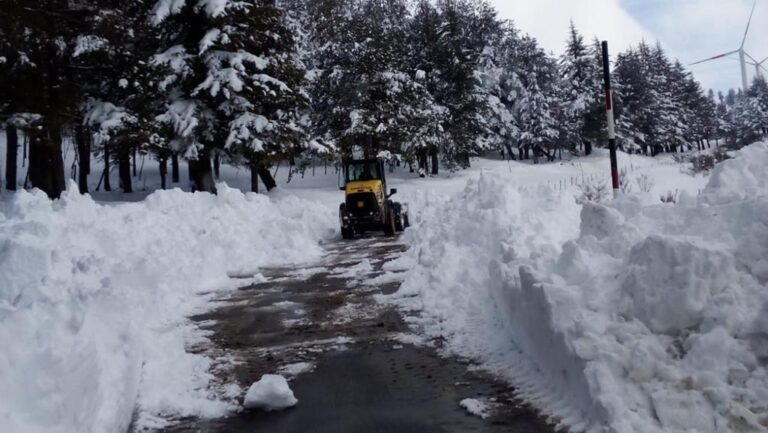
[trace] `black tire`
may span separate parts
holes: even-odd
[[[384,232],[385,236],[394,236],[396,230],[395,229],[395,217],[394,212],[392,208],[390,208],[388,212],[387,219],[387,221],[384,226]]]
[[[404,230],[404,226],[401,211],[401,206],[399,203],[395,203],[394,207],[395,211],[395,231],[397,232],[401,232]]]
[[[342,228],[341,231],[342,238],[346,240],[354,239],[354,230],[352,229],[348,229]]]
[[[345,229],[342,225],[341,230],[341,234],[343,239],[353,239],[355,233],[353,228],[349,228]],[[341,219],[346,207],[345,203],[341,203],[339,207],[339,213],[340,223],[343,224],[343,222]]]

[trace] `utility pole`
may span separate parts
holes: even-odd
[[[614,198],[618,197],[620,190],[618,165],[617,158],[615,124],[611,86],[610,67],[608,45],[608,41],[603,41],[602,45],[603,69],[607,122],[610,156],[612,185]]]

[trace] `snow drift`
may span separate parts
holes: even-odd
[[[288,196],[269,197],[238,192],[221,184],[218,196],[170,191],[153,193],[144,202],[105,206],[77,193],[73,183],[61,200],[50,202],[41,191],[20,192],[0,201],[0,396],[0,432],[124,432],[136,412],[139,426],[160,425],[163,417],[195,415],[214,416],[222,414],[235,403],[218,400],[208,391],[210,359],[185,352],[185,341],[198,337],[184,316],[205,306],[205,294],[231,285],[226,274],[251,275],[263,266],[314,259],[322,252],[317,242],[336,226],[334,214],[321,205]]]
[[[572,196],[543,189],[530,193],[520,192],[502,177],[483,175],[468,184],[463,194],[425,211],[424,220],[406,234],[412,249],[391,267],[408,268],[402,288],[390,300],[417,313],[411,321],[433,335],[447,337],[447,350],[470,356],[514,382],[520,393],[567,427],[576,431],[629,433],[765,431],[768,426],[768,218],[768,143],[757,143],[736,153],[735,158],[718,165],[698,198],[683,193],[677,204],[648,204],[648,198],[630,194],[607,204],[576,205]]]

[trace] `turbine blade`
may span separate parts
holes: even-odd
[[[766,57],[766,58],[759,62],[757,63],[760,65],[761,65],[765,62],[768,61],[768,57]]]
[[[689,64],[689,66],[691,66],[723,58],[728,56],[739,52],[741,50],[736,50],[722,54],[709,58],[693,63]]]
[[[744,35],[742,42],[740,47],[743,49],[748,33],[751,23],[752,18],[757,4],[757,0],[754,0],[753,6],[750,15]]]
[[[745,62],[748,63],[755,66],[759,65],[759,64],[755,58],[754,58],[749,54],[745,51],[744,53],[746,57],[747,57],[753,61],[751,62]]]

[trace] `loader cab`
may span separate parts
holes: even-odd
[[[380,181],[385,184],[385,171],[383,165],[383,161],[379,160],[350,160],[345,162],[344,167],[344,186],[340,189],[345,189],[346,185],[350,183],[359,182]]]
[[[356,190],[379,190],[388,197],[397,193],[397,189],[392,189],[387,192],[386,185],[386,172],[383,159],[361,159],[359,160],[348,160],[344,162],[343,169],[343,184],[340,184],[340,189],[350,193]]]

